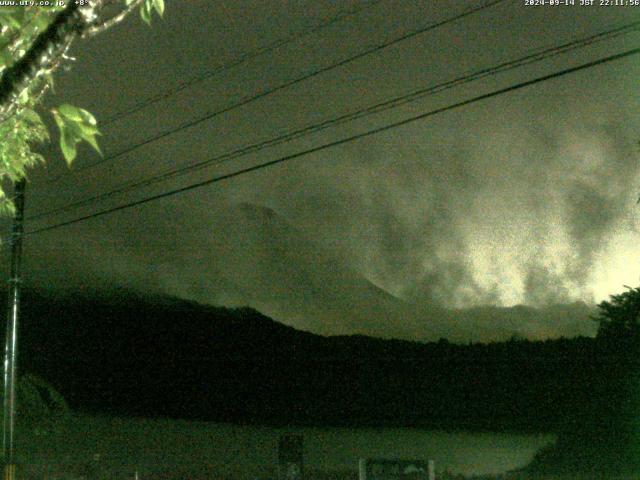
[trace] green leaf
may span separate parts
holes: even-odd
[[[20,114],[20,118],[27,124],[32,136],[34,140],[38,140],[43,141],[49,139],[49,135],[48,130],[46,126],[43,122],[39,114],[33,110],[28,108],[21,111]]]
[[[60,132],[60,144],[63,155],[69,164],[73,161],[77,153],[77,144],[82,141],[87,141],[102,157],[102,153],[97,142],[96,135],[100,135],[95,117],[89,111],[67,104],[63,104],[56,110],[52,110],[53,115]]]
[[[30,98],[30,92],[28,87],[26,88],[25,88],[19,93],[18,98],[18,103],[22,105],[26,105],[28,102]]]
[[[6,215],[11,216],[15,215],[15,206],[12,200],[7,198],[3,198],[0,202],[0,215]]]
[[[41,118],[38,113],[31,109],[24,109],[22,113],[22,115],[27,121],[38,124],[42,124],[42,122]]]
[[[60,132],[60,147],[67,164],[70,165],[76,157],[77,151],[76,145],[79,140],[78,135],[72,130],[77,129],[76,123],[70,122],[62,116],[58,110],[51,110]]]
[[[164,5],[164,0],[153,0],[153,5],[156,11],[160,17],[162,17],[164,12],[165,4]]]
[[[68,104],[61,104],[57,109],[58,112],[66,118],[75,122],[82,122],[83,118],[82,114],[79,108],[73,106]]]
[[[100,133],[97,127],[93,125],[85,124],[76,124],[77,132],[80,137],[84,138],[87,136],[92,136],[99,135]]]
[[[72,131],[73,135],[77,138],[85,141],[88,143],[102,156],[102,153],[100,149],[96,139],[96,135],[101,135],[96,126],[91,125],[87,124],[76,124]]]
[[[4,7],[0,9],[0,25],[5,25],[10,28],[18,30],[22,28],[24,17],[23,7],[22,9],[15,7]]]
[[[54,118],[56,124],[61,132],[65,127],[65,122],[60,115],[56,109],[52,109],[51,112]]]
[[[28,17],[27,12],[29,9],[22,7],[12,7],[14,8],[10,8],[10,10],[14,10],[9,14],[12,16],[18,21],[21,25],[24,24]]]
[[[1,8],[0,11],[3,14],[0,14],[0,25],[5,25],[13,29],[20,29],[22,26],[21,22],[12,14],[5,13],[3,12],[4,8]]]
[[[50,15],[43,10],[40,10],[34,17],[33,23],[36,30],[40,32],[44,31],[49,25],[51,21]]]
[[[82,118],[82,121],[86,124],[93,125],[91,126],[96,126],[97,122],[95,118],[91,113],[86,110],[79,108],[78,109],[78,110]]]
[[[6,67],[10,66],[13,62],[14,61],[13,56],[7,49],[4,49],[0,51],[0,67]]]
[[[83,137],[85,141],[86,141],[96,150],[98,154],[102,157],[103,155],[95,137],[95,135],[93,135],[89,136]]]
[[[151,2],[154,0],[145,0],[141,6],[140,10],[140,14],[142,19],[146,24],[150,26],[151,24]]]
[[[60,141],[60,146],[64,157],[68,165],[71,165],[77,154],[77,148],[76,146],[78,141],[68,129],[64,128],[61,132]]]

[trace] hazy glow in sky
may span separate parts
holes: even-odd
[[[640,280],[640,233],[639,229],[640,207],[635,201],[640,190],[640,177],[632,170],[626,179],[623,172],[621,178],[628,185],[638,185],[639,192],[617,189],[614,178],[608,186],[609,175],[603,174],[616,163],[611,159],[613,151],[596,138],[583,136],[579,138],[567,131],[565,143],[558,148],[556,165],[564,169],[555,171],[550,188],[546,188],[541,184],[528,185],[515,181],[515,190],[494,190],[493,194],[483,198],[478,208],[479,213],[468,226],[466,240],[473,267],[474,278],[486,291],[495,291],[502,305],[528,303],[525,287],[527,267],[533,264],[543,267],[567,295],[566,300],[601,301],[622,290],[624,285],[637,285]],[[569,274],[572,263],[578,261],[577,239],[572,239],[566,220],[567,204],[561,200],[567,182],[576,182],[584,187],[607,193],[608,188],[612,189],[611,196],[620,195],[621,210],[602,235],[590,258],[587,267],[577,279]],[[542,209],[529,209],[519,195],[537,195]],[[587,205],[585,215],[597,217],[599,213]]]
[[[640,245],[640,234],[637,229],[633,232],[622,232],[612,237],[608,245],[598,256],[591,279],[595,301],[607,299],[612,294],[621,292],[623,284],[633,287],[640,285],[640,259],[638,245]],[[632,216],[637,223],[638,218],[637,214]]]

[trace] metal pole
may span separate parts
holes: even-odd
[[[26,183],[24,179],[15,183],[14,190],[14,200],[15,210],[11,238],[11,263],[10,276],[8,282],[8,305],[5,347],[4,376],[3,435],[4,480],[15,480],[15,471],[14,442],[16,407],[17,353],[18,326],[20,299],[20,273],[22,246],[24,210],[24,197]]]

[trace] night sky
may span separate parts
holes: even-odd
[[[28,236],[25,245],[25,280],[29,285],[65,290],[106,290],[115,286],[223,305],[249,305],[291,326],[324,334],[357,333],[418,339],[489,340],[521,335],[532,339],[595,333],[596,325],[587,318],[593,304],[638,283],[640,115],[638,56],[632,56],[466,106],[378,134],[217,183],[118,212]],[[150,137],[437,22],[457,15],[484,2],[383,0],[379,1],[217,1],[168,2],[164,20],[155,17],[151,29],[134,17],[101,36],[74,44],[72,68],[59,72],[50,105],[67,102],[90,110],[102,124],[104,160],[85,146],[69,171],[55,143],[44,148],[49,164],[30,173],[27,196],[28,217],[256,143],[529,54],[640,20],[640,7],[555,6],[527,7],[524,0],[506,1],[378,51],[110,159],[115,154]],[[636,31],[419,99],[395,108],[87,205],[27,221],[28,232],[278,158],[638,46],[640,37]],[[298,38],[213,76],[211,72],[292,36]],[[126,116],[131,107],[169,91],[170,95]]]

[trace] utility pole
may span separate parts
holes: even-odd
[[[14,184],[14,198],[15,212],[10,240],[11,244],[11,259],[10,276],[8,282],[8,303],[5,345],[4,376],[3,435],[4,480],[16,480],[16,466],[14,454],[14,443],[16,408],[17,352],[18,327],[20,300],[20,273],[22,246],[24,211],[24,199],[26,183],[23,178]]]

